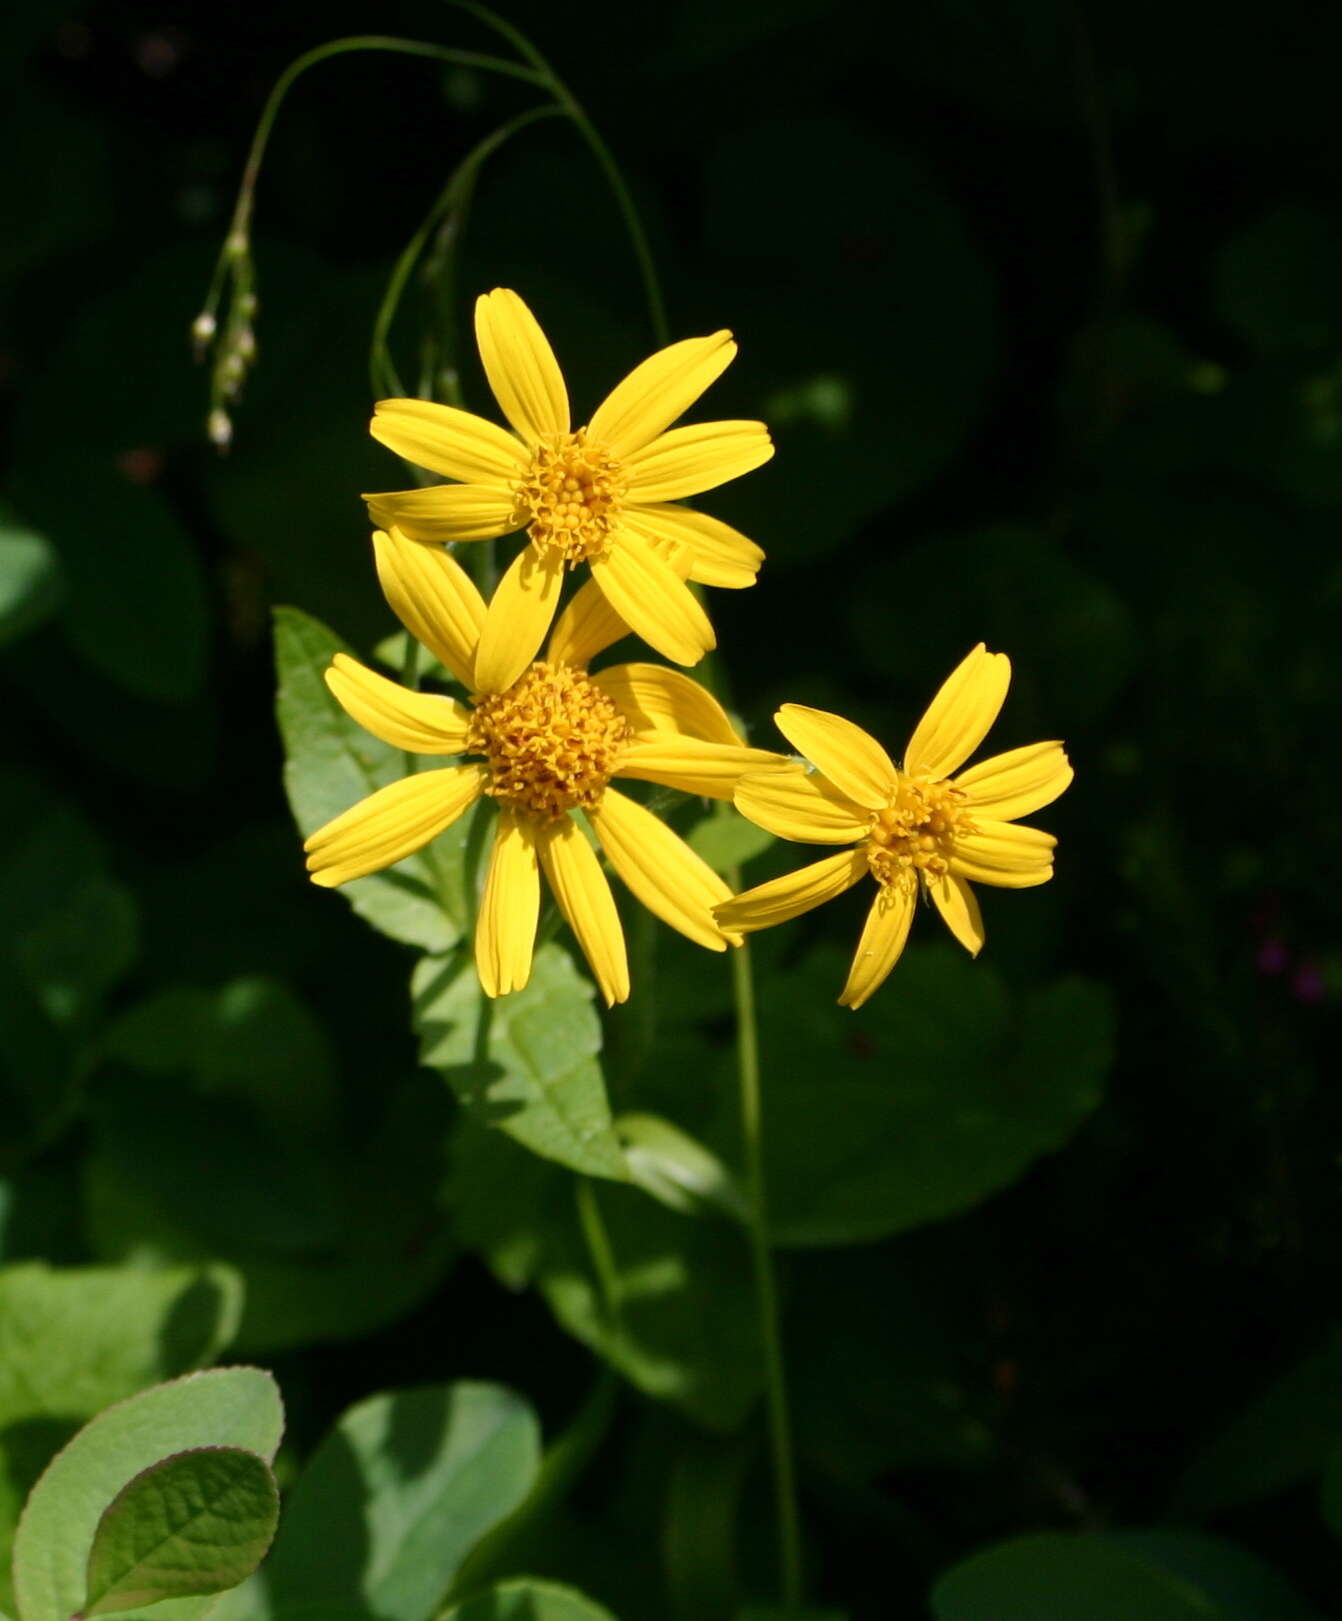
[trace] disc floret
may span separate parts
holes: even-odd
[[[539,551],[558,550],[570,566],[604,556],[619,522],[626,486],[620,462],[603,445],[589,440],[585,427],[570,433],[550,434],[535,447],[529,469],[516,488],[519,522]]]
[[[534,822],[551,823],[576,808],[593,809],[599,802],[633,732],[610,698],[581,669],[537,660],[503,693],[483,696],[476,702],[467,749],[486,757],[491,777],[483,791]]]
[[[920,873],[930,880],[947,874],[956,833],[973,833],[974,825],[964,810],[970,796],[947,780],[932,782],[914,779],[901,772],[889,804],[873,814],[865,843],[868,866],[873,876],[883,886],[913,887]]]

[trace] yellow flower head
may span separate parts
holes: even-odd
[[[471,580],[446,552],[416,544],[394,529],[373,536],[379,577],[389,602],[411,635],[430,650],[472,695],[469,702],[406,689],[340,653],[325,676],[335,699],[363,727],[392,746],[423,755],[467,755],[463,763],[411,775],[376,791],[306,839],[307,865],[314,883],[330,888],[403,860],[445,830],[482,796],[496,801],[498,823],[475,935],[476,962],[486,994],[497,997],[527,984],[537,927],[542,870],[609,1004],[627,999],[630,983],[623,934],[609,884],[574,814],[581,811],[617,875],[650,911],[695,942],[719,951],[740,937],[716,924],[712,908],[731,894],[718,875],[652,812],[609,786],[615,777],[646,780],[704,796],[729,799],[743,772],[782,765],[783,756],[744,746],[718,702],[688,676],[659,666],[632,662],[588,675],[587,662],[627,629],[594,583],[583,586],[556,623],[545,656],[499,686],[478,673],[487,606]]]
[[[839,1002],[860,1008],[890,973],[905,946],[919,889],[929,895],[956,939],[976,956],[984,941],[983,923],[970,880],[1007,888],[1033,887],[1051,878],[1055,838],[1040,830],[1013,824],[1059,797],[1074,777],[1061,743],[1052,740],[1008,751],[952,777],[981,744],[1003,705],[1010,680],[1010,660],[978,645],[944,683],[913,733],[900,769],[869,734],[837,715],[789,703],[776,712],[777,725],[794,747],[818,768],[813,774],[796,765],[744,777],[734,795],[737,808],[753,822],[787,840],[855,847],[758,887],[714,908],[722,927],[744,933],[786,921],[847,890],[869,873],[879,886]]]
[[[725,523],[670,503],[722,484],[765,463],[774,451],[763,423],[724,420],[667,430],[725,369],[737,351],[729,331],[671,344],[635,368],[602,403],[585,426],[573,428],[565,382],[545,335],[522,299],[509,289],[497,289],[477,300],[474,324],[484,371],[512,433],[474,414],[432,402],[398,398],[377,404],[372,434],[407,460],[459,483],[365,496],[375,523],[427,544],[480,540],[524,529],[530,541],[504,575],[488,609],[476,659],[483,687],[500,692],[535,658],[554,616],[566,568],[586,561],[606,601],[643,640],[673,662],[691,666],[716,643],[711,625],[685,581],[740,588],[753,583],[764,553]]]

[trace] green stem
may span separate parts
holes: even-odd
[[[552,103],[526,110],[492,132],[469,152],[453,173],[396,262],[374,322],[370,359],[370,371],[374,395],[381,396],[386,392],[399,397],[405,393],[390,356],[387,339],[406,284],[429,239],[443,220],[454,213],[463,214],[469,202],[478,173],[487,159],[512,136],[533,123],[547,117],[562,116],[565,110]]]
[[[339,55],[362,51],[382,51],[416,56],[519,79],[530,84],[548,87],[543,73],[502,58],[435,45],[431,43],[379,35],[347,36],[316,47],[297,58],[277,80],[262,112],[251,143],[229,229],[214,270],[204,310],[213,316],[231,264],[244,252],[249,228],[255,187],[273,125],[287,93],[297,79],[310,68]]]
[[[748,940],[731,951],[737,1018],[737,1053],[740,1108],[747,1191],[750,1207],[750,1234],[764,1362],[766,1400],[777,1517],[780,1597],[786,1609],[799,1607],[801,1596],[800,1536],[795,1473],[777,1293],[769,1234],[766,1180],[763,1151],[761,1071],[753,971]],[[742,888],[739,871],[727,874],[734,892]]]
[[[653,255],[633,200],[615,158],[580,103],[549,62],[521,31],[477,0],[443,0],[447,4],[472,16],[510,43],[528,61],[569,116],[606,179],[622,217],[639,268],[654,336],[660,347],[670,342],[664,301]]]
[[[606,1226],[597,1200],[595,1179],[580,1174],[576,1179],[575,1194],[579,1220],[592,1263],[602,1304],[602,1314],[605,1318],[613,1349],[618,1349],[623,1338],[618,1268]]]

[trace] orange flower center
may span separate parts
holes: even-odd
[[[570,433],[550,436],[536,448],[530,468],[515,489],[519,522],[539,550],[557,549],[570,565],[603,555],[619,520],[625,485],[620,465],[603,446],[588,442],[585,427]]]
[[[633,731],[609,697],[580,669],[537,661],[503,693],[481,697],[476,703],[467,749],[486,756],[492,779],[485,792],[534,820],[553,822],[575,807],[590,808],[598,803]]]
[[[948,781],[929,782],[912,779],[900,772],[896,792],[887,806],[873,814],[865,845],[869,869],[883,886],[912,885],[920,872],[931,878],[946,874],[956,832],[973,832],[973,825],[964,811],[969,796]]]

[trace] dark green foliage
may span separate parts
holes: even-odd
[[[865,894],[756,940],[767,1142],[813,1621],[1314,1621],[1335,1611],[1342,1486],[1337,1049],[1342,680],[1342,147],[1335,110],[1342,13],[1290,0],[1270,16],[1218,6],[715,4],[567,9],[521,0],[506,9],[572,81],[627,172],[665,282],[674,337],[732,326],[741,354],[696,415],[769,419],[777,459],[703,501],[770,554],[756,590],[711,593],[724,677],[750,740],[769,747],[779,701],[839,709],[900,750],[931,692],[975,641],[1010,653],[1014,686],[989,747],[1065,737],[1078,780],[1037,822],[1060,837],[1056,881],[1040,891],[982,893],[989,942],[972,963],[921,908],[906,960],[860,1015],[835,1008]],[[280,118],[257,199],[258,353],[224,458],[205,442],[207,381],[188,349],[253,119],[278,72],[318,40],[370,27],[368,7],[212,8],[14,0],[0,20],[6,161],[0,191],[0,1610],[51,1621],[160,1586],[150,1617],[194,1621],[213,1589],[140,1569],[168,1501],[228,1508],[201,1581],[230,1586],[263,1543],[280,1411],[266,1375],[204,1367],[232,1355],[272,1364],[287,1406],[282,1528],[270,1563],[217,1603],[218,1621],[774,1621],[773,1536],[726,962],[624,912],[635,981],[630,1005],[601,1012],[562,927],[552,931],[527,992],[490,1008],[477,993],[468,947],[492,807],[468,815],[427,853],[330,896],[306,882],[301,836],[413,766],[347,720],[320,679],[333,650],[404,659],[374,577],[361,494],[412,480],[368,435],[367,334],[395,255],[464,151],[529,102],[525,85],[377,56],[317,68]],[[449,311],[413,276],[390,345],[409,381],[429,324],[469,406],[492,413],[470,338],[470,297],[497,284],[520,289],[553,336],[579,417],[652,346],[633,262],[599,172],[556,119],[526,130],[485,172],[460,241]],[[664,808],[710,863],[758,883],[810,855],[694,805]],[[385,23],[475,50],[495,45],[463,12],[433,7]]]

